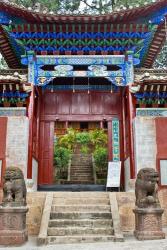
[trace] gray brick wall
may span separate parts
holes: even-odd
[[[157,152],[156,135],[155,118],[153,117],[136,117],[134,121],[134,135],[135,143],[134,141],[135,149],[135,161],[136,173],[142,168],[147,167],[156,168],[156,156]]]
[[[19,167],[23,172],[26,179],[27,176],[27,170],[28,152],[28,148],[29,128],[29,123],[28,118],[24,116],[20,117],[8,117],[7,132],[6,152],[6,165],[7,167],[11,166],[15,166]]]

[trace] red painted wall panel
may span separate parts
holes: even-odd
[[[121,113],[121,97],[120,93],[101,92],[95,91],[88,94],[87,91],[81,92],[83,91],[77,91],[74,93],[71,91],[62,92],[64,91],[58,91],[60,92],[52,92],[54,93],[48,92],[44,93],[43,98],[43,103],[44,111],[43,115],[89,115],[93,114],[104,115],[112,115],[112,114],[116,115],[120,115]]]
[[[44,107],[44,113],[50,115],[55,115],[53,114],[57,113],[56,97],[56,95],[55,94],[50,92],[51,93],[44,94],[44,105],[43,103]]]
[[[160,118],[156,118],[155,123],[156,121],[156,133],[157,149],[157,158],[166,158],[167,160],[167,118],[165,117],[158,117]]]
[[[7,131],[7,117],[0,117],[0,160],[2,160],[2,167],[0,175],[1,175],[0,186],[2,186],[2,180],[3,174],[5,170],[6,166],[6,147]]]
[[[0,117],[0,159],[4,159],[5,157],[6,148],[6,144],[7,128],[7,117]]]
[[[103,102],[103,94],[100,94],[96,92],[94,93],[92,93],[91,96],[91,113],[94,114],[103,114],[103,105],[101,105]]]
[[[89,93],[73,93],[72,98],[72,114],[89,114],[90,112],[90,103],[89,98],[90,100],[90,95],[87,94]]]
[[[70,114],[71,102],[71,93],[66,93],[62,92],[64,93],[57,93],[57,113],[60,114]]]

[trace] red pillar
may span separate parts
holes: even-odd
[[[103,129],[103,121],[100,121],[100,128]]]
[[[111,161],[112,161],[113,156],[112,151],[112,121],[108,121],[108,160]]]
[[[135,101],[129,89],[129,87],[128,86],[127,93],[127,108],[129,124],[129,144],[130,160],[130,167],[131,177],[132,179],[136,177],[135,168],[134,151],[134,143],[133,126],[133,120],[135,116]]]
[[[34,108],[34,102],[35,94],[34,87],[32,84],[32,90],[29,101],[28,110],[29,126],[29,136],[28,153],[28,163],[27,174],[27,178],[32,178],[32,165],[33,149],[33,124]]]

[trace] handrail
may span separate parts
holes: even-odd
[[[94,161],[93,153],[92,155],[92,160],[93,174],[94,183],[95,185],[97,181],[96,170],[95,159]]]
[[[48,192],[46,195],[44,206],[41,222],[40,231],[37,239],[37,243],[38,245],[42,245],[47,243],[47,231],[49,223],[50,216],[51,210],[53,199],[53,192]]]
[[[70,181],[71,167],[71,157],[68,163],[68,176],[67,180]]]

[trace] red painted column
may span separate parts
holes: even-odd
[[[7,133],[7,124],[8,118],[6,117],[0,117],[0,161],[2,161],[1,170],[0,177],[1,175],[0,182],[0,188],[3,184],[3,177],[6,167],[6,149]]]
[[[127,93],[127,108],[129,124],[129,144],[130,160],[130,167],[131,177],[133,180],[136,176],[135,169],[134,150],[134,143],[133,126],[133,122],[135,115],[135,101],[130,91],[129,92],[129,88],[128,86]]]
[[[112,151],[112,121],[110,121],[112,120],[108,121],[108,160],[111,161],[112,161],[113,156]]]
[[[103,129],[103,121],[100,121],[100,128]]]
[[[29,126],[29,136],[28,153],[28,161],[27,174],[27,178],[32,178],[32,163],[33,147],[33,124],[34,108],[34,102],[35,94],[34,87],[32,84],[32,90],[29,101],[28,110]]]

